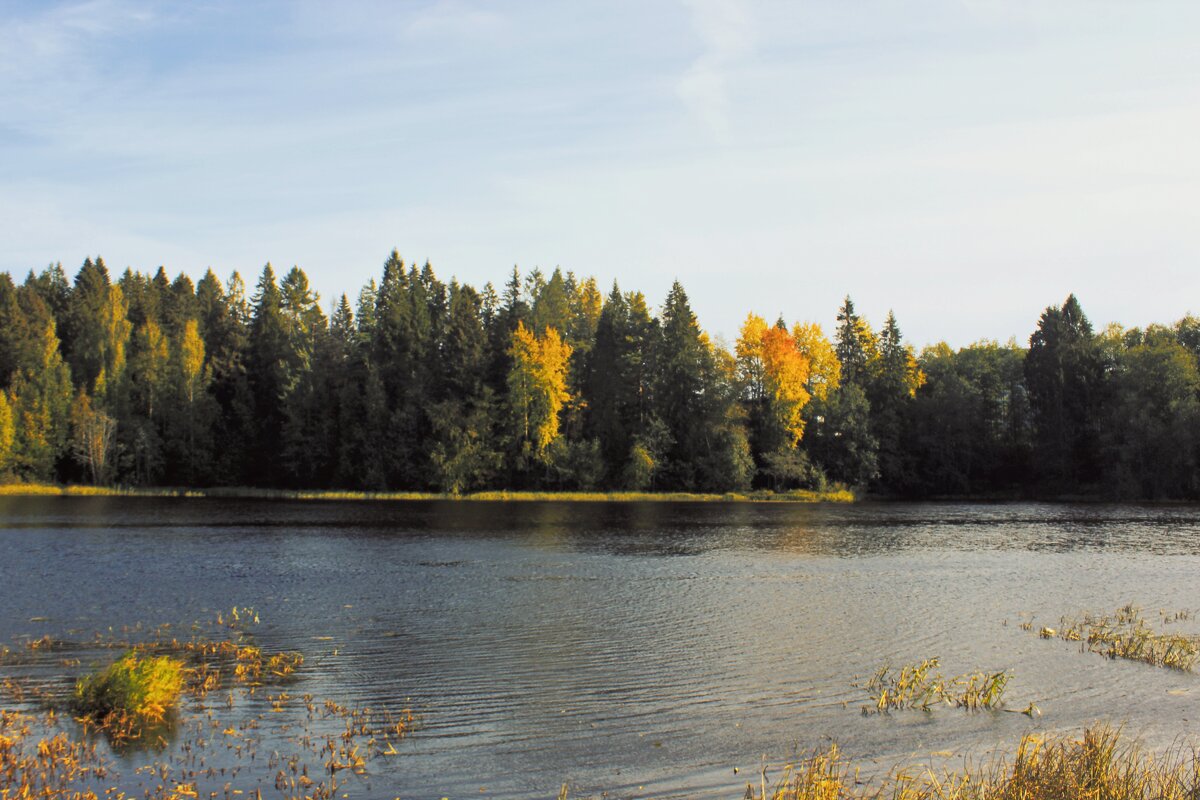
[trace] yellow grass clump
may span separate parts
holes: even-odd
[[[164,721],[169,711],[176,706],[184,684],[183,664],[179,660],[164,656],[144,657],[130,650],[107,668],[80,679],[76,684],[71,709],[82,719],[98,726],[118,740],[137,738],[143,726]]]
[[[927,768],[915,775],[903,770],[894,772],[877,786],[860,784],[857,772],[836,746],[816,752],[804,761],[785,767],[783,776],[769,787],[764,777],[757,788],[748,784],[745,797],[754,800],[969,800],[1186,800],[1200,798],[1200,753],[1190,749],[1178,749],[1157,755],[1144,752],[1135,744],[1123,744],[1119,731],[1104,727],[1085,730],[1081,739],[1063,736],[1046,739],[1032,734],[1023,737],[1012,760],[1001,758],[986,766],[939,773]]]

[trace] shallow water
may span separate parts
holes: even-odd
[[[0,498],[0,642],[45,634],[82,640],[109,626],[187,624],[238,605],[259,611],[255,637],[268,648],[301,650],[307,659],[294,690],[346,704],[417,712],[421,725],[392,758],[378,760],[341,790],[353,797],[554,797],[566,781],[573,797],[608,791],[610,796],[738,797],[760,768],[836,740],[849,757],[880,769],[934,754],[981,757],[1032,730],[1077,730],[1097,720],[1116,722],[1157,748],[1198,730],[1200,676],[1081,653],[1077,644],[1039,638],[1019,623],[1056,624],[1059,617],[1140,604],[1152,622],[1162,611],[1200,610],[1200,508],[1029,504],[909,504],[826,506],[741,504],[367,503],[105,498]],[[1011,669],[1007,708],[1036,703],[1044,715],[950,710],[863,716],[864,691],[851,685],[887,661],[896,664],[939,656],[944,674]],[[40,667],[65,687],[76,670],[48,662]],[[265,733],[260,750],[284,749],[283,734]],[[1195,615],[1172,628],[1195,631]],[[127,773],[140,761],[124,756]]]

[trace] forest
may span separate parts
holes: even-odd
[[[850,487],[868,495],[898,497],[1086,497],[1124,499],[1200,499],[1200,318],[1130,330],[1114,324],[1096,333],[1074,295],[1045,309],[1026,346],[983,341],[955,350],[942,342],[917,352],[905,342],[894,314],[875,330],[846,297],[831,337],[816,324],[748,316],[731,348],[704,333],[678,281],[656,311],[643,294],[561,272],[513,271],[500,290],[439,280],[430,265],[406,265],[395,250],[353,303],[343,294],[326,313],[299,267],[278,278],[268,263],[250,291],[236,272],[223,283],[210,269],[200,280],[127,270],[114,280],[101,258],[87,259],[71,281],[59,263],[17,282],[0,272],[0,482],[85,482],[99,485],[404,490],[460,494],[485,489],[694,491]]]

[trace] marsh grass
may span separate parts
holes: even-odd
[[[804,503],[827,502],[849,503],[855,500],[854,493],[845,489],[834,489],[822,492],[799,490],[783,492],[757,491],[753,492],[712,494],[677,492],[590,492],[486,491],[461,495],[418,492],[389,492],[281,490],[238,487],[201,489],[175,488],[140,488],[17,483],[0,485],[0,496],[187,497],[346,501],[434,501],[449,500],[495,502],[778,502]]]
[[[1024,736],[1011,759],[1002,757],[980,767],[968,766],[960,770],[937,772],[930,768],[896,770],[877,786],[863,785],[858,780],[858,772],[835,745],[814,753],[805,760],[786,766],[782,777],[772,787],[748,785],[744,797],[753,800],[971,800],[1194,800],[1200,796],[1200,752],[1180,747],[1161,754],[1145,753],[1136,743],[1126,744],[1117,730],[1103,727],[1085,730],[1081,738]]]
[[[903,666],[897,671],[887,664],[880,667],[864,686],[873,705],[862,707],[863,714],[889,712],[893,710],[914,709],[929,711],[936,705],[945,704],[969,710],[993,709],[1000,704],[1011,674],[1004,671],[992,673],[981,672],[969,673],[948,679],[938,673],[939,659],[934,658]]]
[[[1081,648],[1112,658],[1120,658],[1183,671],[1193,671],[1200,657],[1200,637],[1177,632],[1166,633],[1154,629],[1138,606],[1126,605],[1110,615],[1098,616],[1087,614],[1080,618],[1062,618],[1060,628],[1042,627],[1039,631],[1040,638],[1054,638],[1081,643]],[[1165,625],[1191,618],[1189,612],[1176,612],[1172,614],[1160,614]]]

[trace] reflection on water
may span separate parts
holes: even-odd
[[[128,624],[188,623],[237,604],[258,609],[264,645],[306,653],[303,692],[394,711],[412,705],[424,725],[395,759],[372,765],[374,787],[405,796],[554,796],[564,779],[580,794],[740,796],[743,772],[835,739],[853,756],[885,766],[936,752],[982,752],[1034,728],[1075,729],[1098,718],[1124,722],[1156,745],[1194,728],[1200,677],[1081,654],[1071,643],[1039,640],[1018,623],[1137,603],[1149,609],[1196,609],[1200,554],[1200,508],[1007,504],[807,506],[742,504],[346,503],[88,498],[2,499],[0,507],[0,642],[15,636],[85,632]],[[947,673],[1010,669],[1009,706],[1039,705],[1045,716],[953,711],[862,717],[863,692],[849,685],[887,660],[895,664],[935,656]]]

